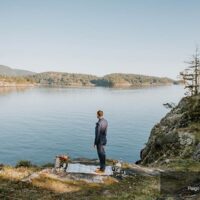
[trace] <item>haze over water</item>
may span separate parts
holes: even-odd
[[[15,164],[19,160],[30,160],[34,163],[41,164],[54,161],[54,157],[59,154],[68,154],[73,158],[80,157],[97,158],[96,150],[93,147],[95,122],[97,121],[96,115],[96,111],[100,109],[105,112],[105,118],[109,121],[108,136],[108,143],[106,148],[107,158],[118,159],[122,159],[123,161],[134,162],[139,159],[139,153],[148,139],[152,127],[169,111],[161,104],[169,102],[173,102],[177,104],[184,95],[183,86],[167,86],[160,87],[137,89],[122,89],[100,88],[31,88],[23,90],[4,91],[0,91],[0,163]]]

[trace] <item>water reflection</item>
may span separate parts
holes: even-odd
[[[23,92],[31,88],[29,87],[0,87],[0,95],[7,95],[11,93],[16,92],[16,93],[19,92]]]

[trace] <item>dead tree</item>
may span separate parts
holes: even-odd
[[[200,93],[200,57],[199,52],[197,47],[194,55],[193,55],[191,60],[188,62],[185,63],[189,64],[188,68],[187,68],[182,72],[180,74],[182,79],[183,79],[185,86],[186,89],[188,89],[186,93],[188,95],[196,95]]]

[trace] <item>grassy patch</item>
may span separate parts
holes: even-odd
[[[59,181],[48,177],[44,175],[42,175],[38,178],[33,180],[32,183],[33,185],[38,187],[41,188],[53,191],[53,192],[60,193],[72,192],[80,190],[80,188],[77,184],[73,184],[69,182]]]
[[[161,167],[164,169],[168,169],[178,171],[182,171],[195,172],[199,172],[200,170],[200,162],[192,160],[193,159],[175,159],[173,160],[168,163],[162,165]]]
[[[125,178],[117,183],[107,181],[106,184],[91,184],[79,181],[60,181],[42,174],[30,183],[20,181],[28,175],[38,170],[37,168],[27,168],[23,167],[17,168],[9,167],[5,167],[0,173],[0,199],[15,199],[25,200],[30,199],[34,200],[39,199],[47,199],[49,200],[66,199],[74,200],[79,199],[91,200],[95,199],[102,200],[120,199],[118,200],[145,199],[154,199],[159,196],[159,177],[154,177],[137,175]]]
[[[32,173],[33,173],[35,169],[33,168],[26,168],[24,167],[14,168],[10,166],[6,166],[2,168],[4,169],[0,171],[0,178],[12,180],[20,180],[28,176]]]

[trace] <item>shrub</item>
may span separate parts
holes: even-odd
[[[54,164],[52,163],[48,163],[44,164],[40,167],[45,168],[50,168],[54,167]]]
[[[31,162],[31,161],[26,160],[22,160],[17,162],[16,167],[32,167],[33,165]]]

